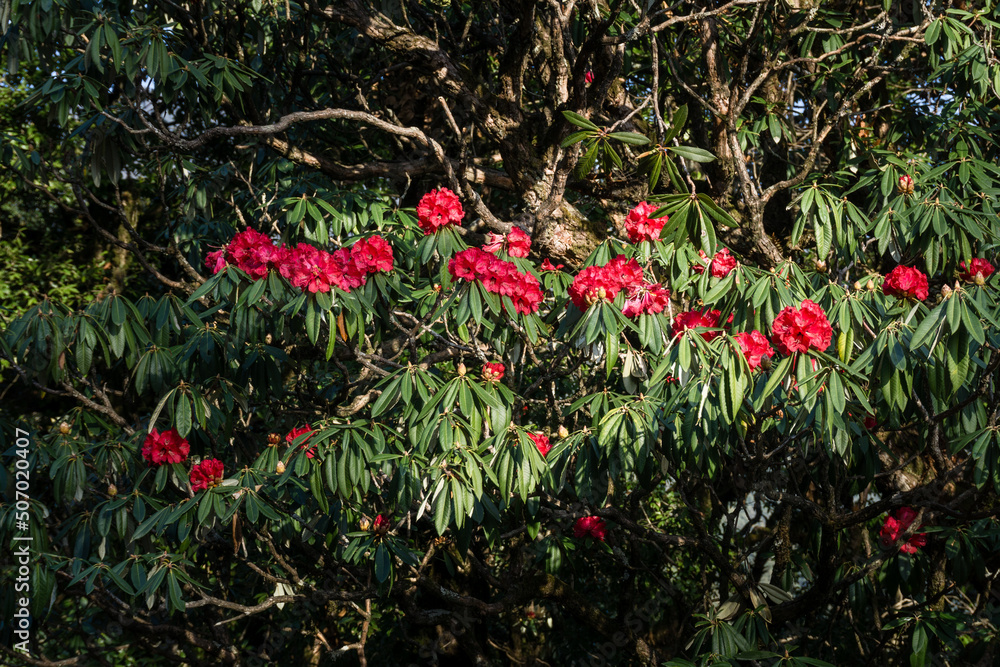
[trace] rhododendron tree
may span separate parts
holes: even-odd
[[[5,84],[0,89],[4,281],[0,281],[1,537],[10,548],[0,559],[0,665],[494,665],[863,665],[992,664],[1000,653],[990,581],[1000,566],[1000,286],[994,273],[1000,244],[1000,148],[995,133],[999,11],[989,3],[537,2],[255,2],[75,3],[61,0],[4,4]],[[97,284],[67,285],[48,257],[61,242],[83,244]]]

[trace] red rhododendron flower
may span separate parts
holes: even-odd
[[[284,258],[284,254],[267,235],[249,228],[233,236],[225,251],[225,259],[229,264],[233,264],[255,279],[264,278],[271,269],[276,269]]]
[[[563,264],[553,265],[550,260],[547,258],[542,261],[541,268],[542,271],[556,271],[565,267]]]
[[[874,414],[868,413],[863,420],[863,424],[865,428],[869,430],[873,430],[877,426],[877,422]]]
[[[427,192],[417,205],[418,223],[426,235],[434,233],[446,226],[454,224],[460,224],[464,216],[464,212],[460,201],[456,194],[447,188]]]
[[[493,233],[487,233],[487,242],[482,249],[490,253],[497,253],[504,249],[511,257],[523,258],[527,257],[530,251],[531,239],[529,235],[518,227],[514,227],[506,237]]]
[[[959,277],[963,281],[971,283],[976,283],[976,274],[981,274],[984,281],[990,277],[995,271],[995,267],[988,261],[982,258],[975,258],[971,260],[968,270],[966,270],[966,264],[963,260],[959,266],[960,270]]]
[[[593,304],[601,300],[613,300],[620,289],[620,283],[603,267],[592,266],[585,268],[578,273],[573,282],[568,288],[568,292],[572,301],[580,311],[586,311]]]
[[[735,258],[730,255],[728,248],[722,248],[713,258],[710,266],[712,276],[718,278],[724,278],[737,266],[737,262]]]
[[[158,466],[183,462],[187,458],[190,451],[190,446],[188,441],[181,436],[175,427],[160,433],[154,427],[145,439],[141,452],[142,456],[149,466]]]
[[[629,292],[650,286],[644,280],[642,268],[635,259],[630,259],[623,255],[619,255],[602,267],[591,266],[584,269],[576,276],[568,291],[572,301],[582,312],[600,300],[613,300],[623,288]]]
[[[336,267],[339,279],[331,280],[332,285],[348,292],[355,288],[363,286],[366,282],[368,273],[363,266],[358,263],[352,248],[341,248],[330,254],[333,263]]]
[[[190,480],[193,492],[196,492],[217,486],[222,482],[224,466],[222,462],[216,459],[207,459],[193,466],[190,472]]]
[[[903,266],[898,266],[887,275],[883,285],[883,293],[888,296],[895,296],[901,298],[912,298],[923,300],[928,297],[928,281],[927,276],[917,269]]]
[[[895,515],[887,518],[880,532],[881,541],[886,548],[895,544],[901,535],[906,532],[916,518],[918,513],[910,507],[903,507],[896,510]],[[900,546],[900,551],[911,554],[915,554],[918,548],[926,546],[927,540],[926,534],[921,533],[912,536]]]
[[[294,286],[313,293],[320,292],[329,292],[333,286],[348,290],[348,285],[345,280],[343,252],[339,263],[330,253],[316,248],[306,243],[301,243],[289,252],[285,261],[280,268],[281,274],[288,279]]]
[[[642,268],[635,259],[630,259],[623,255],[619,255],[608,262],[604,269],[611,279],[617,281],[619,288],[629,290],[643,286],[645,282]]]
[[[477,248],[470,248],[456,254],[449,262],[448,269],[453,278],[471,281],[480,281],[486,290],[510,298],[516,312],[523,314],[536,312],[544,297],[537,279],[531,273],[523,273],[511,262],[500,259],[490,253]]]
[[[663,311],[669,303],[670,292],[658,284],[645,283],[640,286],[629,290],[622,311],[626,317],[635,318],[643,314],[655,314]]]
[[[591,84],[594,80],[594,75],[592,71],[593,70],[588,70],[585,74],[585,79],[586,83]]]
[[[695,273],[700,274],[704,273],[705,269],[710,265],[710,261],[706,253],[702,250],[698,250],[698,253],[700,261],[695,263],[692,267],[692,269]]]
[[[487,233],[486,243],[481,247],[484,251],[495,254],[502,250],[504,243],[504,239],[503,235],[491,232]]]
[[[548,437],[540,433],[528,433],[528,436],[532,439],[542,456],[545,457],[552,448]]]
[[[674,317],[672,324],[673,336],[680,336],[685,330],[700,327],[715,328],[719,326],[720,311],[715,309],[706,312],[690,311],[681,313]],[[707,341],[711,341],[722,333],[719,331],[707,331],[700,334]],[[732,321],[732,314],[728,320]]]
[[[823,352],[829,347],[832,337],[832,328],[825,313],[819,305],[810,300],[804,300],[799,310],[793,307],[786,307],[777,315],[772,325],[773,336],[772,340],[779,351],[787,356],[797,352],[805,352],[812,348]]]
[[[205,264],[207,268],[211,269],[213,274],[220,272],[226,265],[225,255],[226,249],[224,248],[219,250],[208,253],[206,256]]]
[[[305,426],[294,428],[285,436],[285,440],[290,444],[298,437],[309,433],[313,433],[313,430],[310,425],[305,425]],[[316,452],[316,447],[311,447],[306,452],[307,458],[315,458]],[[310,435],[302,441],[301,448],[304,448],[312,436]]]
[[[898,189],[901,195],[912,195],[914,192],[914,182],[912,176],[905,174],[898,178]]]
[[[505,370],[504,364],[500,363],[485,362],[484,364],[482,373],[485,380],[491,382],[498,382],[503,378]]]
[[[388,531],[390,527],[389,519],[381,514],[378,514],[374,520],[372,526],[372,531],[381,535],[385,535]]]
[[[761,366],[763,356],[771,357],[775,352],[763,334],[756,330],[749,332],[739,333],[734,336],[739,344],[751,370],[754,370]]]
[[[393,254],[391,245],[381,236],[376,235],[358,241],[350,249],[351,256],[355,265],[364,273],[389,272],[393,270]]]
[[[630,211],[625,220],[625,228],[631,243],[638,243],[644,241],[657,241],[663,228],[668,219],[666,216],[654,219],[649,217],[659,208],[655,205],[643,201]]]
[[[522,258],[526,258],[530,252],[531,240],[530,236],[518,227],[514,227],[507,236],[508,254],[513,257]]]
[[[574,537],[579,538],[590,537],[604,542],[606,535],[606,524],[602,518],[595,516],[588,516],[577,519],[573,527]]]

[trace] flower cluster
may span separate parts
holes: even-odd
[[[237,234],[225,248],[208,254],[205,264],[216,274],[228,264],[234,265],[255,279],[265,278],[271,270],[276,270],[296,287],[313,292],[329,292],[333,286],[346,291],[364,285],[369,274],[392,271],[393,267],[393,255],[391,245],[379,235],[358,240],[353,246],[330,253],[306,243],[300,243],[294,248],[278,246],[266,235],[250,228]]]
[[[977,275],[981,276],[983,283],[995,272],[995,268],[988,260],[981,258],[975,258],[970,261],[969,267],[967,270],[965,261],[962,261],[959,266],[960,270],[959,277],[964,282],[980,284],[976,279]]]
[[[224,467],[222,462],[216,459],[207,459],[193,466],[190,472],[190,481],[193,491],[196,492],[218,486],[221,482],[223,478],[223,471]]]
[[[720,311],[715,309],[702,312],[696,311],[690,311],[681,313],[674,317],[672,324],[672,330],[675,337],[680,335],[686,330],[698,327],[713,328],[719,328]],[[705,331],[700,334],[706,341],[711,341],[722,333],[719,331]],[[727,324],[733,320],[732,313],[727,321]]]
[[[772,325],[773,341],[778,350],[786,355],[813,349],[824,351],[829,347],[832,337],[832,328],[823,309],[812,300],[804,300],[800,308],[786,307],[776,316]]]
[[[300,436],[313,433],[311,426],[307,424],[307,425],[295,428],[292,429],[285,437],[286,442],[291,444]],[[306,452],[307,458],[315,458],[316,452],[316,447],[311,447]],[[302,442],[301,448],[305,448],[312,435],[308,435]]]
[[[549,438],[541,433],[528,433],[529,438],[533,441],[543,457],[547,456],[552,447],[550,443]]]
[[[142,456],[149,466],[161,466],[165,464],[173,464],[180,463],[187,459],[190,449],[189,443],[186,439],[182,438],[175,427],[160,433],[153,427],[145,440],[141,452]]]
[[[906,532],[916,518],[918,513],[910,507],[903,507],[896,510],[895,515],[887,518],[880,532],[880,537],[883,545],[888,548],[894,545],[902,534]],[[926,546],[927,542],[926,534],[921,533],[913,535],[899,547],[902,552],[910,554],[915,554],[918,548]]]
[[[458,253],[449,261],[448,269],[453,278],[481,282],[487,291],[509,297],[518,313],[525,314],[536,312],[544,297],[537,279],[531,273],[523,273],[511,262],[499,259],[495,255],[478,248],[469,248]]]
[[[775,352],[764,335],[756,330],[752,330],[754,331],[735,334],[735,337],[746,359],[751,370],[755,370],[764,363],[766,367],[767,362],[762,361],[765,357],[769,359]]]
[[[526,258],[530,251],[531,243],[531,239],[529,235],[518,227],[514,227],[506,237],[493,233],[487,233],[487,243],[483,246],[483,250],[495,254],[504,249],[509,256],[519,258]]]
[[[737,265],[737,260],[732,257],[728,248],[722,248],[709,262],[707,256],[703,251],[699,250],[699,255],[701,259],[701,263],[696,263],[692,268],[695,273],[702,274],[708,266],[713,277],[720,278],[726,277]]]
[[[621,290],[635,290],[647,285],[644,280],[642,269],[634,259],[629,259],[623,255],[619,255],[603,266],[592,266],[584,268],[574,279],[568,290],[571,300],[581,311],[585,311],[593,304],[601,300],[613,300]]]
[[[627,296],[622,311],[625,316],[633,319],[643,314],[654,314],[662,312],[669,303],[670,292],[658,284],[645,283],[628,287]]]
[[[464,212],[460,200],[454,192],[446,188],[442,188],[427,193],[422,197],[416,209],[420,228],[424,230],[425,236],[435,233],[444,227],[455,224],[460,225],[464,216]]]
[[[638,243],[644,241],[657,241],[663,228],[669,217],[655,218],[649,218],[658,208],[657,206],[643,201],[630,211],[625,220],[625,228],[631,243]]]
[[[496,363],[486,362],[484,364],[482,373],[485,380],[489,382],[498,382],[504,377],[505,368],[502,363]]]
[[[574,537],[579,538],[590,537],[603,542],[606,536],[606,524],[602,518],[595,516],[587,516],[577,519],[574,524],[573,531]]]
[[[563,264],[553,265],[551,261],[547,258],[542,261],[541,267],[540,267],[542,271],[556,271],[561,269],[565,266]]]
[[[901,298],[914,298],[922,301],[928,297],[928,277],[917,269],[900,265],[895,268],[887,275],[883,284],[883,293],[888,296],[895,296]]]

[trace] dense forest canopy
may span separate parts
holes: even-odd
[[[993,3],[811,0],[675,2],[620,0],[153,1],[0,0],[0,164],[2,443],[0,534],[6,546],[30,542],[30,558],[11,548],[2,554],[3,660],[15,665],[286,664],[989,665],[997,660],[1000,442],[1000,306],[997,299],[999,62],[993,38],[1000,16]]]

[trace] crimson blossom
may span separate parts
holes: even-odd
[[[959,266],[960,270],[959,279],[965,282],[971,283],[975,283],[977,274],[981,274],[983,281],[987,279],[995,272],[995,268],[988,260],[981,258],[973,258],[970,262],[968,270],[966,267],[966,262],[962,261]]]
[[[914,298],[920,300],[926,299],[928,295],[928,277],[917,269],[900,265],[895,268],[887,275],[883,284],[883,293],[888,296],[895,296],[899,298]]]
[[[623,306],[622,312],[626,317],[635,318],[644,314],[654,314],[662,312],[669,303],[670,292],[659,284],[645,283],[638,286],[631,286],[628,291],[626,300]]]
[[[541,433],[528,433],[529,438],[533,441],[544,458],[546,456],[552,448],[548,437]]]
[[[773,335],[772,340],[777,348],[782,354],[789,355],[799,352],[806,352],[811,349],[823,351],[829,347],[832,337],[832,328],[823,309],[812,300],[803,300],[800,309],[786,307],[776,316],[772,326]]]
[[[449,225],[460,225],[464,216],[464,212],[460,200],[454,192],[446,188],[442,188],[427,193],[422,197],[416,209],[418,216],[418,224],[424,231],[425,235],[430,235]]]
[[[713,277],[720,278],[726,277],[737,265],[737,260],[732,257],[728,248],[723,248],[714,255],[710,262],[707,255],[703,250],[698,250],[700,262],[694,264],[692,269],[695,273],[700,274],[704,273],[705,269],[709,268]]]
[[[619,255],[603,266],[594,266],[583,268],[568,289],[571,300],[579,310],[585,311],[593,304],[601,300],[613,300],[622,289],[638,289],[646,285],[641,267],[635,259],[630,259],[623,255]]]
[[[669,217],[653,218],[649,217],[658,210],[658,206],[642,201],[630,211],[625,220],[625,228],[631,243],[635,244],[644,241],[657,241],[663,228]]]
[[[910,507],[902,507],[897,510],[894,515],[887,518],[880,532],[881,543],[886,547],[890,547],[894,545],[902,534],[906,532],[916,518],[918,513]],[[927,538],[925,533],[912,535],[905,543],[900,545],[900,551],[910,554],[916,553],[919,548],[926,546]]]
[[[366,274],[381,272],[389,272],[393,270],[393,253],[390,244],[380,236],[375,235],[358,241],[350,248],[350,255],[354,264],[361,273]]]
[[[522,314],[535,313],[545,297],[534,275],[519,270],[515,264],[498,258],[490,253],[478,248],[469,248],[458,253],[449,261],[448,270],[453,278],[480,282],[487,291],[509,297],[516,311]]]
[[[597,516],[586,516],[576,520],[573,527],[574,537],[579,538],[590,537],[603,542],[606,536],[606,525],[603,519]]]
[[[498,382],[503,378],[505,370],[504,364],[500,363],[486,362],[483,366],[482,374],[484,379],[489,382]]]
[[[688,329],[693,329],[697,327],[712,328],[719,328],[720,311],[714,309],[702,312],[696,311],[690,311],[681,313],[674,317],[672,324],[672,330],[675,337],[680,335]],[[721,331],[705,331],[700,334],[706,341],[710,341],[721,335]],[[732,322],[732,315],[730,315],[728,322]]]
[[[769,357],[773,356],[774,352],[766,337],[759,331],[754,330],[750,332],[737,333],[735,337],[748,363],[750,369],[754,370],[761,366],[763,356]]]
[[[307,424],[303,426],[292,429],[285,437],[286,442],[291,444],[300,436],[313,433],[311,426]],[[316,447],[311,447],[306,452],[307,458],[315,458],[316,451]],[[301,447],[304,448],[313,435],[308,435],[303,441]]]
[[[141,452],[142,456],[149,466],[161,466],[165,464],[174,464],[183,462],[187,458],[190,451],[190,444],[186,439],[182,438],[176,428],[171,428],[161,433],[153,428],[145,439]]]
[[[501,235],[493,233],[487,233],[487,243],[483,245],[483,250],[495,254],[503,250],[512,257],[521,258],[525,258],[530,254],[531,238],[527,233],[515,226],[505,237]]]
[[[224,467],[222,462],[216,459],[207,459],[193,466],[190,472],[190,481],[193,491],[196,492],[218,486],[221,482],[223,478],[223,471]]]

